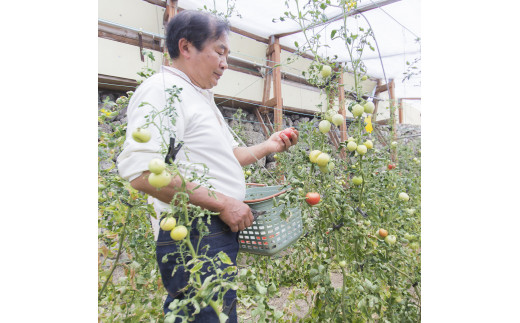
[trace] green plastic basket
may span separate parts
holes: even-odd
[[[274,198],[284,193],[282,185],[274,186],[250,187],[246,189],[246,197],[244,202],[257,211],[266,211],[266,213],[257,217],[252,226],[240,232],[239,237],[239,250],[245,252],[256,254],[272,256],[278,253],[296,241],[303,234],[303,227],[300,208],[289,206],[284,210],[287,215],[287,220],[282,219],[280,215],[286,206],[282,205],[274,207]]]

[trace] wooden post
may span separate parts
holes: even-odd
[[[390,79],[389,86],[389,95],[390,109],[392,125],[392,141],[398,140],[397,139],[397,127],[395,111],[396,106],[395,89],[395,84],[394,79]],[[391,159],[394,163],[396,161],[397,157],[397,156],[394,149],[391,154]]]
[[[165,29],[166,31],[167,29],[167,25],[170,20],[176,15],[178,6],[178,0],[166,0],[166,7],[163,18],[163,22]],[[170,66],[168,49],[166,45],[166,38],[164,42],[163,50],[164,56],[163,54],[162,64],[165,66]]]
[[[340,126],[340,143],[346,141],[348,137],[346,125],[346,110],[345,106],[346,100],[345,102],[344,80],[344,72],[342,67],[340,67],[340,72],[341,70],[339,81],[339,86],[338,90],[339,94],[338,100],[339,98],[339,112],[343,117],[344,121],[343,122]],[[344,149],[343,148],[340,152],[340,157],[343,159],[347,158],[346,157],[346,153]]]
[[[273,73],[273,81],[274,97],[276,101],[276,105],[274,111],[274,117],[275,131],[279,131],[282,130],[283,104],[281,92],[281,67],[279,66],[281,59],[281,49],[279,41],[279,37],[271,36],[271,42],[273,45],[273,53],[272,53],[274,64],[278,65],[274,68]]]
[[[399,120],[399,124],[402,124],[403,122],[403,102],[401,98],[399,98],[398,101],[398,110]]]
[[[378,106],[379,102],[379,100],[374,100],[374,107],[375,105],[374,111],[372,115],[372,122],[375,123],[377,115]],[[374,96],[377,98],[380,92],[377,91],[377,89],[381,88],[382,83],[381,79],[378,79],[377,82],[375,94]]]
[[[274,63],[272,61],[272,48],[273,47],[269,46],[266,54],[267,62],[268,69],[266,69],[264,81],[264,87],[262,100],[262,104],[265,106],[269,106],[268,102],[270,98],[271,84],[273,76],[274,71],[273,70]],[[266,113],[268,113],[267,108],[263,107],[261,107],[259,112]]]

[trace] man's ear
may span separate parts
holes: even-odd
[[[179,49],[179,53],[186,59],[187,59],[191,56],[192,50],[192,44],[184,38],[181,38],[178,43]]]

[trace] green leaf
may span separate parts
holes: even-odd
[[[222,262],[223,263],[229,265],[233,265],[233,263],[227,254],[222,251],[217,254],[219,258]]]
[[[299,45],[297,41],[296,40],[294,43],[295,47],[297,47],[298,49]]]
[[[333,38],[334,38],[334,37],[337,32],[337,31],[335,28],[333,31],[332,29],[331,36],[329,37]]]
[[[256,284],[256,288],[258,292],[262,295],[266,295],[267,293],[267,288],[261,285],[260,282],[257,281]]]
[[[201,261],[199,262],[195,265],[195,266],[190,269],[190,272],[193,273],[198,272],[203,266],[203,262]]]

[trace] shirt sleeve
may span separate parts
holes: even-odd
[[[169,137],[174,136],[177,142],[183,139],[184,133],[184,123],[183,114],[176,112],[181,109],[175,109],[175,116],[172,115],[165,110],[167,92],[166,94],[164,82],[160,76],[153,79],[148,79],[140,85],[130,100],[127,111],[128,121],[126,133],[126,138],[122,151],[117,160],[118,171],[121,177],[129,181],[131,181],[141,175],[144,171],[148,170],[148,165],[151,159],[156,158],[164,159],[169,143]],[[132,137],[132,132],[140,127],[145,128],[150,131],[151,137],[150,141],[143,143],[136,142]],[[175,117],[175,125],[171,122],[172,117]]]

